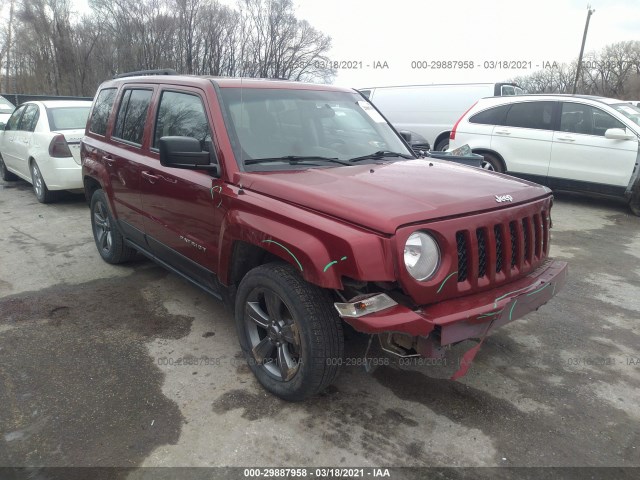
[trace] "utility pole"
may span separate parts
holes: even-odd
[[[588,5],[588,12],[586,20],[580,52],[577,67],[576,75],[574,84],[572,94],[576,94],[577,87],[578,81],[580,74],[582,61],[587,34],[591,15],[595,12],[595,9],[591,9],[591,5]]]

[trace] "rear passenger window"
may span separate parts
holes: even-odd
[[[137,145],[142,145],[143,137],[147,114],[153,91],[144,89],[126,89],[123,94],[117,114],[115,127],[112,136]]]
[[[524,103],[514,103],[506,114],[505,126],[535,129],[548,130],[553,130],[553,116],[554,102],[526,102]]]
[[[206,114],[201,100],[199,96],[187,93],[168,91],[164,91],[161,96],[154,133],[153,147],[157,148],[159,139],[165,136],[183,136],[192,137],[200,140],[204,149],[206,146],[204,142],[210,138],[210,132]]]
[[[104,89],[100,91],[95,101],[89,125],[89,131],[104,136],[106,135],[107,125],[110,113],[115,99],[116,89],[111,87],[110,89]]]
[[[507,110],[509,109],[510,105],[503,105],[497,107],[491,108],[473,115],[469,120],[470,123],[490,125],[503,125],[506,115]]]

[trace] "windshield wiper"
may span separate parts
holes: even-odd
[[[300,162],[309,161],[323,161],[342,164],[340,165],[350,165],[350,162],[334,158],[319,156],[302,156],[288,155],[290,156],[274,157],[270,157],[244,160],[244,165],[249,165],[261,163],[280,162],[287,162],[291,165],[295,165]]]
[[[370,154],[352,158],[351,157],[350,162],[357,162],[365,160],[374,159],[381,159],[385,157],[401,157],[407,159],[411,159],[416,158],[411,155],[391,151],[381,150]]]

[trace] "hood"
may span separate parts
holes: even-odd
[[[507,207],[540,198],[548,195],[549,190],[534,183],[508,176],[443,161],[418,159],[378,165],[371,164],[343,167],[271,172],[241,172],[239,183],[246,189],[270,196],[345,220],[384,233],[393,234],[401,225]],[[512,201],[498,202],[496,196],[511,195]]]

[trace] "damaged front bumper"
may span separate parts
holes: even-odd
[[[398,348],[398,352],[404,350],[408,356],[413,354],[431,358],[442,356],[443,347],[469,339],[483,339],[493,330],[522,317],[548,302],[566,284],[567,270],[567,262],[549,259],[538,268],[521,279],[491,290],[444,301],[413,310],[408,307],[398,304],[380,311],[354,318],[343,317],[346,322],[361,332],[372,334],[386,334],[383,346],[391,347],[392,354],[394,343]]]

